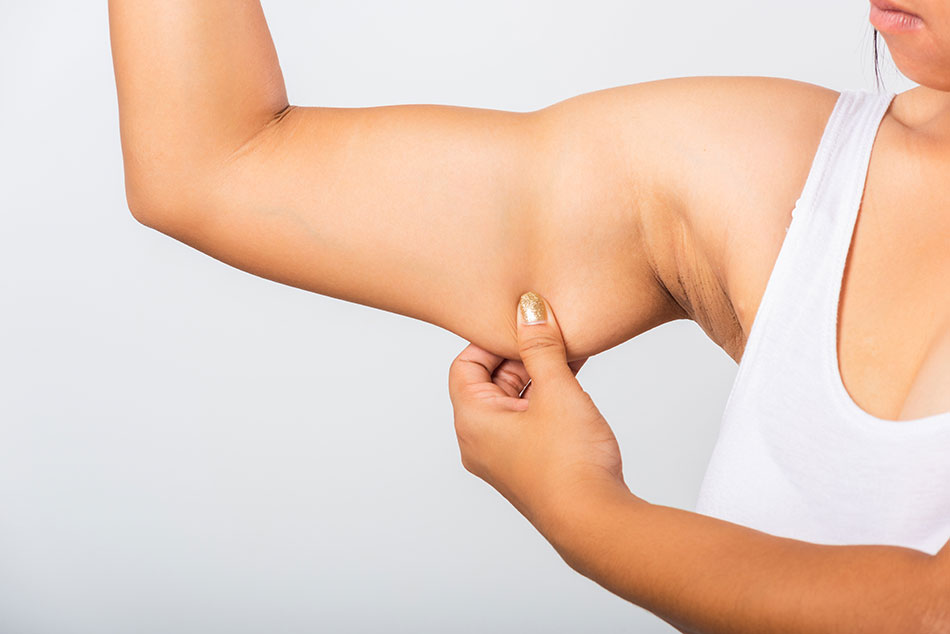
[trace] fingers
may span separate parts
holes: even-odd
[[[519,361],[506,359],[496,369],[492,377],[492,381],[497,385],[509,396],[518,397],[521,392],[529,381],[529,377],[523,364]]]
[[[453,360],[449,370],[449,388],[450,398],[454,401],[458,398],[465,386],[480,383],[492,383],[492,374],[504,360],[501,356],[495,355],[471,343]]]
[[[546,300],[533,292],[527,292],[519,299],[517,321],[517,335],[521,361],[505,359],[470,343],[456,358],[451,365],[449,375],[449,386],[450,398],[455,402],[466,387],[481,384],[492,385],[507,397],[527,399],[534,386],[540,381],[546,384],[578,385],[575,376],[588,358],[580,359],[567,363],[566,358],[566,349],[557,319]]]

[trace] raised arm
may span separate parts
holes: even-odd
[[[659,281],[645,249],[642,209],[663,197],[647,159],[631,156],[621,119],[629,115],[630,102],[608,91],[576,98],[536,112],[524,113],[438,105],[404,105],[361,108],[289,107],[277,56],[257,0],[110,0],[110,18],[129,206],[138,220],[237,268],[290,285],[425,320],[511,358],[517,354],[510,305],[526,288],[540,288],[560,303],[574,359],[595,353],[684,314]]]
[[[407,105],[355,108],[289,106],[277,58],[258,0],[110,0],[110,17],[128,198],[133,215],[140,221],[233,266],[275,281],[431,322],[504,357],[518,356],[510,304],[531,287],[557,304],[571,360],[600,352],[669,320],[690,317],[735,358],[743,336],[728,293],[757,284],[745,280],[747,254],[769,245],[752,232],[778,239],[801,185],[786,174],[806,170],[834,91],[790,80],[744,77],[675,78],[595,91],[528,113],[436,105]]]

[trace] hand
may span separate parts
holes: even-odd
[[[627,489],[623,481],[621,456],[615,436],[589,395],[582,388],[574,375],[586,359],[568,363],[563,338],[553,311],[546,301],[533,293],[526,293],[519,303],[517,331],[521,361],[506,360],[470,343],[454,360],[449,370],[449,388],[463,466],[495,488],[543,533],[579,499],[588,499],[593,490],[605,487]],[[530,379],[530,386],[519,396]]]

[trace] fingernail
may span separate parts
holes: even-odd
[[[528,324],[542,323],[546,321],[546,309],[543,300],[536,294],[530,291],[525,293],[520,297],[519,304],[519,308],[523,321]]]

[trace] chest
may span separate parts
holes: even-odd
[[[935,166],[884,147],[871,159],[864,199],[860,208],[842,282],[837,339],[839,368],[843,383],[857,405],[877,417],[894,420],[908,420],[950,411],[950,188],[943,183],[950,180],[934,173]]]
[[[856,406],[877,418],[896,421],[916,419],[950,411],[950,177],[950,166],[912,145],[890,126],[883,126],[871,154],[866,184],[846,259],[837,309],[836,355],[840,380]],[[787,214],[763,215],[774,220],[761,231],[766,238],[759,247],[738,256],[737,264],[749,272],[746,284],[736,286],[737,340],[746,341],[790,220]]]

